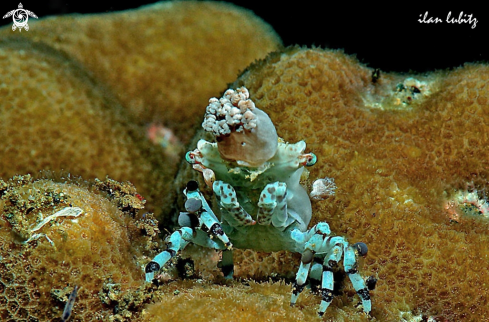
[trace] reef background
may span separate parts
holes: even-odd
[[[29,271],[31,260],[34,266],[34,273],[45,271],[48,264],[55,267],[50,273],[58,284],[60,273],[64,274],[61,281],[66,284],[78,280],[90,280],[92,275],[97,276],[93,283],[93,289],[98,289],[103,282],[104,288],[101,293],[89,292],[90,286],[85,286],[74,308],[74,318],[81,320],[90,320],[96,316],[86,308],[100,306],[103,300],[103,310],[110,310],[114,309],[114,313],[134,311],[132,320],[136,322],[136,315],[142,313],[139,317],[151,321],[161,321],[174,318],[188,317],[189,311],[195,316],[212,318],[225,320],[226,314],[238,314],[244,321],[257,316],[269,318],[285,317],[289,320],[303,320],[308,317],[315,318],[319,297],[304,293],[296,308],[289,308],[288,303],[290,295],[290,285],[279,282],[271,283],[241,282],[236,280],[227,286],[216,285],[202,266],[196,269],[207,282],[203,283],[197,280],[180,280],[161,287],[158,292],[150,292],[143,289],[129,295],[131,301],[126,297],[124,286],[121,291],[114,288],[112,282],[119,280],[128,287],[132,287],[129,282],[123,280],[121,262],[128,265],[127,271],[135,275],[134,280],[141,281],[138,263],[131,258],[142,257],[140,253],[150,258],[159,246],[160,239],[154,240],[146,236],[141,236],[141,226],[146,230],[157,230],[146,217],[138,217],[134,218],[127,214],[127,204],[118,205],[116,210],[112,200],[104,201],[113,197],[112,192],[107,195],[108,187],[113,190],[112,183],[93,188],[86,182],[91,198],[84,197],[87,192],[70,192],[72,205],[95,208],[103,206],[107,208],[99,213],[107,212],[116,224],[112,224],[110,234],[119,237],[121,244],[107,250],[100,250],[100,256],[103,260],[101,265],[96,257],[92,263],[89,259],[80,258],[76,252],[65,258],[53,258],[49,261],[35,262],[36,254],[23,252],[23,256],[14,256],[19,248],[3,249],[13,254],[9,259],[13,264],[22,261],[26,266],[21,269]],[[282,38],[284,45],[298,44],[308,46],[317,46],[343,49],[347,55],[356,54],[359,61],[370,68],[380,68],[383,72],[392,71],[410,71],[421,72],[437,69],[453,69],[468,62],[489,61],[488,52],[485,48],[488,18],[483,16],[484,11],[461,8],[467,13],[474,13],[479,22],[474,30],[468,24],[458,25],[421,25],[416,22],[418,15],[428,11],[435,16],[445,16],[449,10],[457,14],[461,11],[457,8],[439,8],[435,11],[411,3],[408,8],[377,8],[371,5],[365,8],[356,7],[353,11],[329,6],[327,12],[323,9],[307,3],[287,8],[277,7],[268,9],[242,2],[233,2],[239,5],[252,9],[259,16],[272,25]],[[386,315],[381,311],[389,298],[402,297],[407,295],[394,290],[402,279],[400,273],[394,274],[396,267],[388,267],[389,272],[379,276],[382,281],[374,295],[374,306],[378,319]],[[31,4],[24,2],[24,7],[34,12],[41,18],[50,13],[91,12],[106,12],[125,9],[116,4],[97,4],[87,10],[69,1],[61,3],[62,7],[46,10],[47,4]],[[326,318],[330,320],[333,313],[335,321],[356,319],[363,320],[357,310],[349,300],[355,296],[347,286],[347,291],[341,296],[337,297]],[[242,272],[263,259],[261,267],[271,266],[271,272],[281,274],[276,268],[289,260],[280,253],[265,259],[250,251],[242,256],[240,276],[248,276]],[[25,289],[24,285],[40,285],[39,281],[28,279],[19,281],[14,279],[9,275],[3,273],[2,277],[21,285],[15,289],[8,287],[1,291],[7,297],[14,297]],[[347,221],[341,225],[337,222],[334,231],[357,236],[355,240],[366,237],[371,240],[378,238],[379,234],[364,235],[359,224],[351,232]],[[100,93],[100,84],[94,81],[85,86],[94,100],[89,104],[111,98],[104,92]],[[438,279],[437,288],[419,288],[419,297],[426,296],[436,299],[438,290],[450,281],[446,279]],[[73,68],[60,69],[53,63],[53,69],[79,80],[79,75],[71,72],[78,69],[76,63],[71,63],[70,57],[63,57],[59,60],[68,62]],[[362,267],[371,272],[378,271],[381,264],[372,265],[372,258],[381,258],[379,247],[373,247],[372,255]],[[362,69],[360,80],[367,84],[369,80],[370,70],[356,66],[356,61],[350,62],[350,58],[340,58],[340,62],[346,59],[347,63],[339,70],[351,65],[353,69]],[[57,194],[61,191],[77,190],[72,187],[67,188],[58,183],[53,189],[49,180],[46,184],[46,192],[40,188],[41,194]],[[136,249],[132,249],[118,259],[108,260],[107,254],[115,253],[114,249],[125,249],[128,238]],[[371,186],[362,185],[356,191],[352,186],[346,187],[365,197],[365,201],[372,202],[372,198],[362,191]],[[51,249],[45,240],[40,240],[39,256],[45,256]],[[151,203],[151,194],[147,194],[141,184],[135,182],[138,192],[148,199],[147,208]],[[145,312],[141,309],[152,294],[156,294],[154,300],[157,304],[150,307]],[[52,314],[58,315],[61,305],[65,301],[64,296],[55,295],[59,298],[58,307],[52,307]],[[272,273],[250,272],[255,279],[273,277]],[[124,197],[129,195],[132,201],[138,201],[140,196],[130,189],[130,193],[124,192]],[[53,289],[64,293],[69,292],[69,288],[55,289],[46,282],[45,293]],[[6,12],[15,8],[17,3],[2,4],[1,8]],[[266,105],[269,98],[264,92],[273,92],[263,88],[260,99]],[[130,151],[152,151],[141,143],[137,148],[131,148]],[[64,236],[63,225],[56,226],[59,240]],[[485,293],[477,300],[481,307],[487,305]],[[245,75],[238,79],[236,84],[251,83]],[[425,313],[422,302],[413,313],[420,314]],[[409,249],[401,248],[402,254],[411,257],[413,252]],[[1,237],[10,242],[11,236],[3,229]],[[70,274],[65,273],[66,269],[64,263],[71,259]],[[325,158],[320,158],[322,166],[334,168],[335,164],[324,163]],[[21,309],[10,304],[9,309],[22,315]],[[270,110],[282,111],[279,104],[271,105]],[[43,300],[47,298],[51,304],[54,297],[51,293],[50,297],[38,296]],[[282,82],[288,83],[284,87],[289,86],[288,75],[284,74]],[[94,229],[93,236],[105,236],[105,232],[101,233]],[[82,225],[98,227],[98,223],[94,221]],[[413,309],[409,302],[403,306],[401,302],[402,309]],[[267,80],[274,84],[279,83],[280,79],[271,78]],[[13,265],[1,267],[2,272],[9,271]],[[252,71],[261,71],[258,64],[248,75],[254,75]],[[226,88],[218,88],[212,95],[217,95]],[[478,276],[475,272],[471,282],[476,284]],[[5,25],[11,24],[11,20],[6,19],[1,21]],[[94,205],[87,206],[86,201],[94,200]],[[188,137],[192,136],[194,129],[188,129]],[[367,218],[367,212],[361,212],[361,218]],[[103,34],[104,30],[96,30],[95,35]],[[154,177],[153,181],[162,184],[162,180]],[[34,47],[30,49],[43,52],[42,48]],[[24,190],[24,183],[18,179],[20,187]],[[211,313],[208,308],[212,305],[216,307]],[[278,63],[273,59],[269,59],[271,65]],[[10,187],[16,188],[16,182],[11,182]],[[258,91],[261,87],[255,84],[254,90]],[[118,180],[133,180],[133,178],[119,178]],[[168,311],[168,307],[172,307],[172,317]],[[111,281],[105,278],[112,273]],[[483,101],[480,106],[486,106],[487,101]],[[341,203],[331,206],[341,208]],[[419,254],[424,250],[417,250],[413,253]],[[476,271],[481,265],[471,267]],[[483,88],[485,84],[481,83],[477,88]],[[456,265],[468,265],[467,261]],[[466,293],[466,299],[474,293]],[[131,320],[131,316],[123,316],[127,320]],[[288,132],[283,129],[285,136],[294,130]],[[453,302],[449,297],[447,306]],[[77,104],[81,111],[84,105]],[[77,85],[74,89],[85,89]],[[130,308],[125,310],[123,302]],[[280,101],[287,102],[287,96]],[[5,220],[1,227],[7,227]],[[322,108],[320,112],[325,113],[326,109]],[[58,240],[51,236],[57,245]],[[152,187],[152,181],[146,184]],[[446,247],[455,252],[455,248]],[[205,253],[197,257],[206,257]],[[325,83],[332,84],[325,78]],[[481,131],[488,128],[481,126]],[[387,185],[383,191],[390,189]],[[117,104],[108,104],[115,106],[118,110]],[[356,215],[352,211],[349,216]],[[127,227],[132,228],[126,233]],[[83,269],[78,270],[77,264]],[[311,82],[311,88],[316,84]],[[76,231],[81,231],[73,225]],[[297,261],[292,265],[297,267]],[[87,272],[82,271],[87,266]],[[409,292],[407,298],[413,295]],[[107,135],[110,139],[115,136]],[[20,58],[19,62],[26,62]],[[30,182],[26,187],[30,189]],[[350,196],[344,192],[343,196]],[[235,310],[228,310],[229,306]],[[22,35],[29,34],[23,31]],[[468,304],[463,304],[471,309]],[[370,222],[374,220],[364,219]]]

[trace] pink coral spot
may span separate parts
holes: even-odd
[[[149,124],[146,130],[146,137],[154,144],[163,147],[164,151],[167,156],[172,157],[178,158],[179,154],[183,151],[183,145],[178,138],[171,129],[164,126],[159,123],[154,122],[154,123]]]

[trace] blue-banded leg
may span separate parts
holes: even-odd
[[[245,211],[239,203],[237,199],[236,193],[233,187],[229,184],[225,183],[222,181],[215,181],[213,185],[213,190],[216,195],[218,201],[221,209],[224,210],[220,213],[225,213],[226,219],[231,226],[236,227],[241,226],[252,225],[256,224],[255,220]]]
[[[261,193],[258,205],[257,223],[261,225],[272,225],[279,228],[286,226],[288,224],[287,205],[286,197],[287,193],[287,187],[285,183],[281,182],[276,182],[267,184]]]

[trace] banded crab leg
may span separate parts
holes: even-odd
[[[228,237],[223,231],[221,225],[205,199],[198,189],[198,184],[194,181],[190,181],[184,191],[187,198],[185,205],[187,212],[180,213],[179,219],[179,223],[182,227],[170,235],[166,240],[166,250],[158,254],[145,268],[146,278],[146,282],[151,282],[154,278],[154,273],[158,271],[173,257],[180,251],[184,249],[190,242],[203,246],[216,249],[231,249],[232,245]],[[220,241],[213,240],[209,232],[216,236]]]
[[[300,266],[296,276],[296,280],[293,287],[291,299],[291,306],[294,306],[300,294],[303,290],[305,288],[310,269],[313,261],[315,252],[320,248],[323,243],[324,237],[330,234],[330,229],[328,223],[319,223],[308,231],[309,232],[303,233],[294,230],[291,237],[299,243],[304,243],[304,250],[302,254]]]
[[[357,255],[366,256],[368,249],[364,243],[357,243],[350,246],[344,237],[327,237],[330,233],[329,226],[324,223],[320,223],[305,234],[305,239],[309,238],[305,245],[301,260],[301,264],[296,276],[296,282],[294,283],[293,292],[291,299],[291,306],[295,304],[299,295],[305,287],[307,280],[309,274],[311,278],[317,279],[321,278],[321,285],[320,290],[322,298],[318,314],[322,316],[330,304],[333,299],[333,290],[334,284],[333,269],[344,255],[344,268],[362,302],[364,312],[369,314],[371,310],[371,303],[369,291],[364,280],[357,270]],[[315,256],[319,257],[324,256],[324,261],[321,268],[319,263],[314,262]]]
[[[236,192],[232,186],[222,181],[215,181],[213,185],[213,190],[218,200],[220,207],[225,209],[226,211],[220,213],[227,213],[231,216],[226,216],[226,221],[233,227],[253,225],[257,223],[243,208],[239,203],[237,197]]]
[[[183,250],[189,243],[192,239],[193,231],[190,227],[182,227],[169,236],[166,240],[166,250],[160,253],[150,262],[146,266],[145,271],[146,281],[151,282],[154,278],[154,273],[158,271],[173,257],[178,253],[176,252]]]
[[[345,240],[344,243],[344,268],[348,276],[352,283],[355,290],[359,296],[361,298],[364,312],[369,314],[371,310],[371,302],[369,289],[366,284],[364,279],[362,277],[358,272],[357,267],[357,259],[356,261],[357,254],[361,256],[365,256],[368,250],[366,244],[362,243],[357,243],[353,245],[349,245]]]
[[[337,244],[332,248],[330,256],[325,257],[322,267],[322,271],[320,292],[322,297],[322,299],[318,313],[321,317],[326,310],[329,306],[333,299],[334,280],[333,275],[333,269],[341,259],[342,253],[342,244]]]
[[[272,225],[278,228],[282,228],[288,226],[290,223],[290,219],[288,222],[287,205],[286,197],[287,193],[287,185],[282,182],[276,182],[267,184],[261,193],[258,204],[259,210],[258,208],[257,221],[259,225]]]

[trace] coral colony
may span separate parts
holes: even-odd
[[[13,32],[11,23],[0,29],[0,68],[4,81],[0,81],[0,128],[1,172],[0,189],[0,320],[8,322],[61,320],[154,321],[201,320],[237,321],[252,320],[313,320],[317,306],[309,294],[302,294],[294,309],[282,303],[292,287],[280,281],[221,284],[196,280],[175,280],[161,287],[145,282],[143,270],[164,243],[158,235],[173,220],[175,189],[201,171],[205,182],[199,187],[191,181],[185,191],[179,230],[166,239],[168,248],[148,265],[148,280],[171,265],[166,261],[190,243],[208,246],[197,253],[185,249],[197,264],[195,272],[200,277],[214,275],[216,268],[207,265],[220,255],[224,276],[260,279],[298,272],[292,303],[306,283],[320,287],[328,320],[365,321],[370,302],[357,296],[349,280],[342,295],[340,287],[348,272],[356,288],[363,287],[353,262],[367,251],[363,244],[347,246],[346,242],[366,241],[370,249],[360,272],[381,279],[370,313],[377,321],[445,321],[488,320],[489,203],[487,196],[489,172],[489,65],[470,62],[449,70],[418,74],[399,74],[368,67],[340,50],[281,46],[281,40],[271,27],[247,10],[220,2],[162,2],[126,12],[42,18],[27,32]],[[194,137],[196,124],[201,123],[202,102],[234,80],[233,90],[210,102],[204,121],[211,142],[200,141],[186,157],[192,166],[180,169],[171,157],[175,136],[185,145]],[[438,14],[421,10],[412,19],[421,24],[451,24],[462,30],[481,27],[476,11]],[[321,160],[309,170],[315,181],[308,197],[299,184],[304,166],[314,164],[314,155],[305,153],[304,139]],[[337,261],[340,268],[334,270],[334,301],[327,310],[332,280],[330,271]],[[108,176],[119,181],[131,180],[132,184],[95,180]],[[366,279],[365,286],[371,290],[376,279]],[[145,133],[144,124],[155,122]],[[252,89],[252,102],[247,91],[242,86]],[[272,254],[261,251],[283,249]]]
[[[246,88],[228,89],[221,99],[211,97],[202,126],[206,131],[214,134],[217,144],[199,140],[196,150],[187,153],[187,161],[204,174],[205,182],[212,188],[219,204],[220,220],[214,213],[194,181],[190,181],[184,191],[187,198],[185,205],[186,211],[179,214],[179,223],[182,227],[166,239],[167,249],[156,256],[146,267],[146,281],[153,281],[155,273],[188,244],[193,243],[222,251],[222,271],[227,278],[233,277],[233,248],[250,249],[269,252],[283,250],[301,253],[302,257],[291,297],[291,305],[295,304],[308,279],[319,282],[322,299],[318,314],[323,315],[333,298],[333,271],[342,257],[344,268],[362,302],[364,312],[369,314],[371,310],[369,288],[357,269],[357,257],[367,255],[367,246],[363,243],[350,245],[344,237],[333,236],[327,223],[321,222],[307,230],[312,213],[309,196],[299,182],[304,167],[316,164],[316,155],[304,152],[306,145],[304,141],[293,144],[280,142],[274,126],[268,115],[256,107]],[[322,179],[317,184],[316,197],[334,193],[334,180]]]

